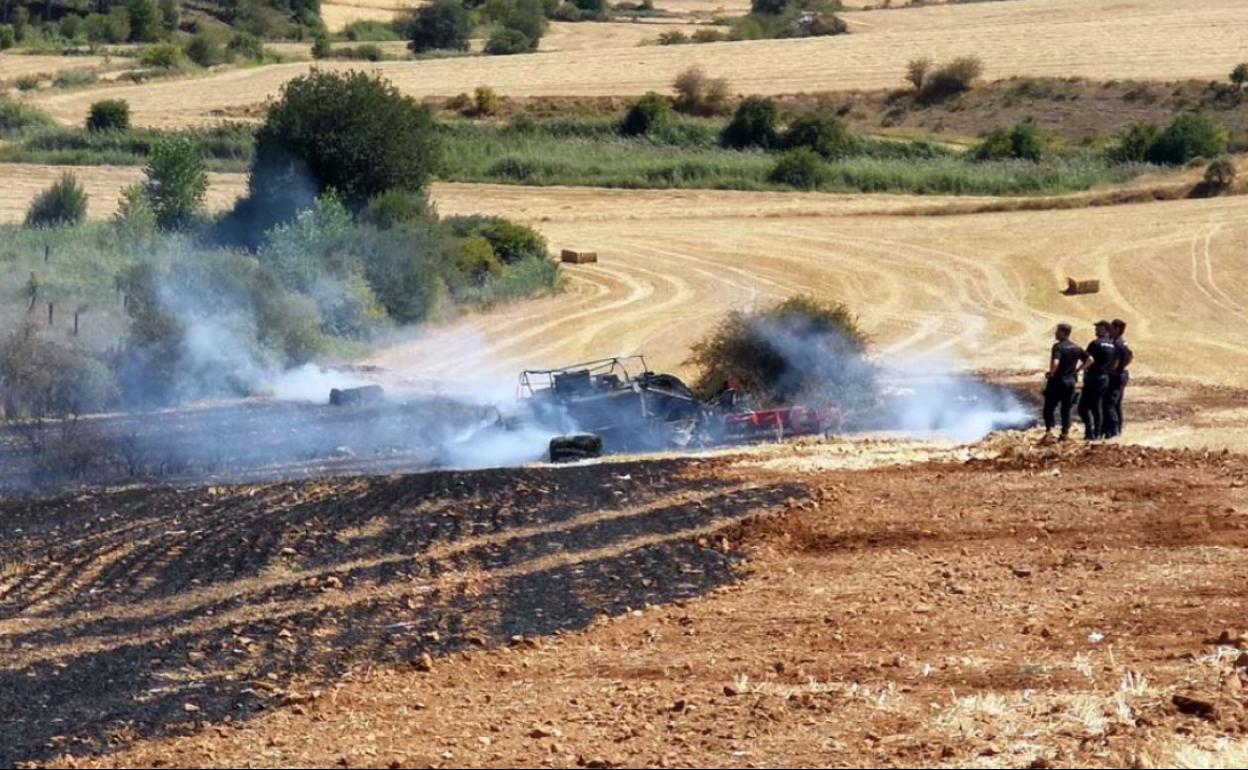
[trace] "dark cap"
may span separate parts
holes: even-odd
[[[1107,329],[1110,328],[1110,322],[1102,319],[1095,323],[1095,328],[1103,328]]]
[[[1072,333],[1072,328],[1071,324],[1062,322],[1057,325],[1057,331],[1068,335]]]
[[[1112,322],[1112,327],[1116,330],[1121,331],[1126,330],[1127,324],[1124,320],[1120,319],[1114,319]]]

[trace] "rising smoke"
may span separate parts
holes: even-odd
[[[970,375],[952,359],[928,354],[868,356],[858,344],[833,330],[814,332],[799,325],[763,319],[752,322],[750,327],[784,362],[780,379],[782,391],[795,394],[795,402],[836,403],[846,406],[851,414],[850,424],[857,429],[896,432],[915,437],[940,437],[962,442],[976,442],[995,430],[1026,427],[1034,421],[1033,416],[1010,390],[986,383]]]

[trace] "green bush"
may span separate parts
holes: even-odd
[[[723,42],[728,38],[718,30],[706,28],[700,28],[694,32],[690,39],[692,43],[702,44],[704,43]]]
[[[375,44],[367,43],[352,47],[344,45],[333,50],[332,57],[338,59],[378,62],[386,58],[383,50]]]
[[[474,236],[480,236],[490,243],[496,256],[504,265],[511,265],[530,257],[547,258],[548,254],[546,240],[533,229],[498,217],[467,216],[448,218],[445,222],[452,235],[458,238],[468,238]]]
[[[59,227],[78,224],[85,220],[87,212],[88,197],[85,191],[72,173],[66,172],[50,187],[35,198],[28,211],[25,221],[26,226],[35,228],[50,227]]]
[[[92,104],[85,126],[88,131],[124,131],[130,129],[130,109],[127,101],[123,99],[109,99],[99,101]]]
[[[620,133],[626,136],[637,136],[649,134],[670,120],[671,110],[668,100],[657,93],[649,92],[631,106],[626,113],[620,125]]]
[[[65,37],[66,40],[76,40],[82,33],[82,16],[75,14],[68,14],[61,17],[61,37]]]
[[[361,20],[350,23],[340,33],[352,42],[389,42],[401,40],[402,36],[396,30],[395,25],[374,21]]]
[[[318,34],[315,38],[311,50],[311,54],[314,59],[323,59],[331,57],[333,53],[332,45],[328,37],[323,34]]]
[[[23,42],[27,39],[30,29],[29,24],[30,18],[29,9],[19,4],[17,8],[13,9],[10,19],[13,27],[16,40]]]
[[[433,50],[467,50],[472,29],[471,16],[461,0],[435,0],[417,10],[408,23],[410,39],[409,46],[414,53],[422,53]]]
[[[472,114],[476,116],[486,117],[494,115],[498,113],[500,106],[500,101],[496,92],[491,88],[487,86],[478,86],[474,91],[473,99]]]
[[[159,13],[161,25],[165,34],[173,33],[177,31],[180,19],[180,15],[179,0],[159,0]]]
[[[759,97],[749,97],[739,105],[732,119],[723,130],[720,140],[723,146],[730,149],[743,149],[752,147],[767,148],[774,146],[777,140],[776,125],[778,113],[775,103],[768,99]]]
[[[976,80],[982,75],[983,67],[982,61],[976,57],[961,57],[933,71],[927,73],[918,92],[918,97],[921,102],[931,104],[956,96],[971,90]]]
[[[162,15],[153,0],[128,0],[126,4],[130,28],[129,42],[151,43],[161,38],[163,20]]]
[[[831,160],[847,157],[855,153],[858,144],[845,125],[843,121],[833,115],[821,113],[814,113],[799,117],[793,121],[780,139],[779,145],[782,150],[792,150],[800,148],[808,148],[824,158]]]
[[[495,31],[488,39],[484,50],[487,55],[511,55],[531,52],[536,46],[536,41],[532,40],[519,30],[508,28],[502,28]]]
[[[242,31],[232,34],[227,45],[227,57],[231,59],[241,59],[252,62],[261,62],[265,60],[266,54],[262,40],[254,35]]]
[[[213,67],[224,63],[227,59],[227,53],[225,45],[220,35],[213,32],[207,32],[201,31],[192,36],[186,43],[183,50],[187,58],[202,67]],[[160,65],[164,66],[175,66],[173,65]]]
[[[679,45],[689,43],[689,37],[683,31],[677,30],[665,31],[659,35],[658,41],[660,45]]]
[[[1147,161],[1151,149],[1161,132],[1160,128],[1151,124],[1137,124],[1132,126],[1123,134],[1118,144],[1109,151],[1110,159],[1120,163],[1142,163]]]
[[[158,225],[163,230],[180,230],[188,228],[202,215],[208,184],[207,174],[200,149],[193,140],[185,136],[177,136],[161,140],[153,146],[146,170],[146,191]]]
[[[771,182],[808,190],[816,189],[827,182],[829,173],[820,155],[808,147],[802,146],[785,153],[779,158],[768,177]]]
[[[19,134],[38,129],[45,129],[54,127],[55,123],[49,116],[36,108],[21,102],[11,100],[0,95],[0,138],[11,138]]]
[[[121,44],[128,41],[130,35],[131,27],[127,9],[121,5],[116,5],[106,15],[100,14],[90,14],[83,20],[88,40],[94,43]]]
[[[490,241],[480,235],[473,235],[459,240],[456,251],[456,266],[461,275],[465,276],[471,284],[478,285],[491,278],[501,275],[505,268],[498,258]]]
[[[872,404],[877,390],[875,370],[867,359],[867,338],[848,309],[842,305],[825,303],[808,296],[796,296],[758,313],[732,312],[692,347],[690,362],[701,371],[694,388],[708,398],[730,382],[762,406],[776,406],[797,403],[813,405],[837,404],[851,410]]]
[[[0,25],[0,51],[6,50],[12,48],[16,43],[16,36],[12,25]]]
[[[120,235],[130,241],[153,237],[158,229],[158,222],[147,193],[146,185],[134,184],[122,189],[120,203],[113,222]]]
[[[146,67],[169,70],[179,68],[183,62],[183,55],[181,49],[170,43],[150,45],[143,49],[139,57],[140,63]]]
[[[14,82],[19,91],[29,91],[39,89],[41,82],[40,76],[33,74],[29,74],[18,77]]]
[[[1011,160],[1040,161],[1047,151],[1047,144],[1033,123],[1025,122],[1017,125],[1008,131],[1003,129],[992,132],[972,153],[973,159],[977,161]]]
[[[1228,138],[1226,130],[1210,117],[1201,114],[1189,113],[1175,118],[1167,128],[1159,133],[1149,148],[1145,158],[1148,162],[1161,165],[1183,165],[1197,158],[1215,158],[1227,152]]]
[[[357,72],[343,74],[315,71],[287,82],[257,134],[248,195],[218,229],[216,234],[233,242],[254,243],[254,234],[288,219],[330,188],[335,189],[349,208],[359,210],[373,197],[394,189],[419,193],[439,163],[439,149],[431,112],[413,98],[400,94],[392,84],[375,76]]]
[[[383,230],[391,229],[402,226],[423,226],[435,218],[434,214],[424,193],[398,190],[389,190],[372,198],[360,215],[360,220]]]

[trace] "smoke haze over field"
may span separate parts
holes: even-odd
[[[936,433],[961,442],[976,442],[995,430],[1023,427],[1032,422],[1032,416],[1012,392],[983,382],[961,371],[954,360],[930,354],[892,355],[870,358],[864,355],[854,343],[834,331],[812,333],[765,319],[750,325],[783,359],[786,369],[781,379],[790,383],[785,389],[798,394],[797,399],[831,402],[843,401],[847,391],[856,399],[859,383],[875,381],[875,394],[865,394],[865,404],[846,405],[860,413],[851,421],[866,429],[893,431],[918,437]]]

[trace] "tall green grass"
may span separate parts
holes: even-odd
[[[445,159],[440,176],[448,181],[513,183],[531,185],[573,185],[618,188],[694,188],[754,190],[793,189],[767,180],[779,156],[759,150],[733,151],[719,148],[719,124],[713,121],[678,120],[654,134],[638,138],[621,138],[610,118],[582,118],[503,126],[460,121],[443,125]],[[1045,195],[1084,190],[1097,185],[1125,181],[1139,175],[1145,167],[1113,164],[1095,154],[1056,156],[1041,163],[1007,161],[976,163],[946,148],[928,143],[860,138],[855,144],[854,157],[827,163],[820,190],[838,192],[884,192],[955,195]]]
[[[0,162],[23,162],[65,165],[144,165],[154,143],[170,134],[161,131],[142,129],[91,132],[80,128],[42,127],[29,130],[16,141],[0,148]],[[245,171],[250,163],[254,145],[254,136],[252,127],[235,124],[226,124],[210,128],[190,130],[181,133],[193,139],[202,149],[210,169],[217,171]]]
[[[504,183],[540,186],[567,185],[638,189],[690,188],[694,189],[779,190],[793,189],[768,180],[779,156],[760,150],[734,151],[719,147],[722,121],[677,117],[647,136],[625,138],[618,133],[618,121],[610,115],[533,120],[521,118],[508,125],[457,120],[439,126],[444,158],[437,177],[447,181]],[[1092,151],[1055,154],[1039,163],[1012,161],[974,162],[962,154],[936,144],[860,137],[855,141],[851,157],[827,163],[819,190],[839,192],[885,192],[951,195],[1054,195],[1132,179],[1149,168],[1138,164],[1117,164]],[[52,127],[20,104],[0,101],[0,134],[8,124],[18,126],[15,140],[0,148],[0,161],[87,165],[142,165],[161,132],[139,129],[121,132],[88,132],[82,129]],[[250,126],[232,124],[186,132],[203,147],[210,170],[246,171],[253,155],[254,135]]]

